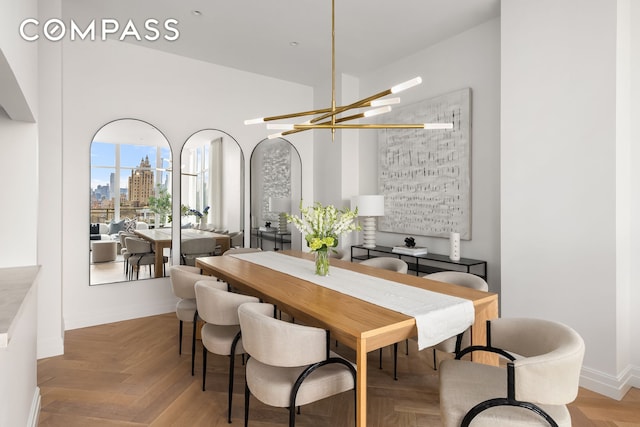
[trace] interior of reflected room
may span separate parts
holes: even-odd
[[[181,228],[210,228],[218,231],[233,232],[244,231],[244,155],[237,141],[224,132],[216,130],[201,130],[190,136],[184,145],[181,155],[181,206],[187,214],[181,217]]]
[[[300,204],[302,200],[302,164],[300,155],[294,145],[284,138],[263,139],[254,149],[251,156],[251,181],[250,185],[251,203],[250,213],[251,233],[251,247],[256,247],[264,250],[301,249],[301,237],[299,231],[283,220],[285,214],[298,214]]]
[[[96,132],[91,143],[91,159],[89,252],[90,284],[94,285],[126,281],[133,277],[140,279],[155,277],[151,265],[130,264],[128,256],[141,254],[132,254],[126,250],[126,238],[139,239],[135,231],[170,227],[172,159],[170,146],[166,138],[155,126],[137,119],[120,119],[106,124]],[[153,251],[153,246],[147,243],[144,250]],[[131,275],[132,269],[136,269],[135,277]],[[144,260],[139,256],[138,261]],[[169,259],[169,252],[165,256]]]

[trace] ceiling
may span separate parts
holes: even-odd
[[[170,17],[178,20],[179,38],[175,41],[138,41],[129,36],[128,41],[172,53],[230,67],[309,85],[321,84],[331,78],[331,0],[62,0],[65,23],[72,19],[81,27],[93,19],[115,18],[123,27],[130,18],[144,36],[144,23],[147,18],[154,18],[162,22]],[[500,15],[500,0],[335,0],[336,72],[358,76],[410,55]],[[291,42],[297,42],[297,46],[291,46]]]

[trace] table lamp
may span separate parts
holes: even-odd
[[[363,236],[364,240],[363,247],[368,248],[374,248],[376,245],[375,239],[376,227],[376,216],[384,216],[384,195],[360,195],[358,196],[354,196],[351,200],[351,209],[354,210],[357,206],[358,212],[358,216],[364,217],[362,224]]]
[[[270,212],[276,212],[279,216],[278,233],[287,233],[287,223],[285,214],[290,212],[291,206],[291,201],[289,198],[285,198],[269,197],[268,202],[269,203],[268,207]]]

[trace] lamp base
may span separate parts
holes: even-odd
[[[371,249],[376,247],[376,217],[365,217],[362,222],[363,238],[364,240],[363,247]]]
[[[279,216],[278,233],[279,233],[283,234],[288,232],[287,227],[287,222],[286,218],[285,213],[280,213]]]

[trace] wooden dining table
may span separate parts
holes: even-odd
[[[154,265],[155,277],[163,277],[163,260],[164,256],[163,252],[165,248],[170,248],[172,245],[172,228],[156,228],[154,229],[134,230],[134,234],[152,243],[155,254]],[[216,238],[216,244],[220,245],[222,253],[230,248],[230,235],[194,229],[181,229],[181,241],[198,238]]]
[[[196,258],[196,266],[201,268],[205,274],[211,274],[227,282],[240,292],[255,296],[266,302],[276,305],[278,309],[289,314],[298,321],[328,330],[332,338],[355,350],[357,369],[357,390],[356,413],[358,426],[365,427],[367,415],[367,353],[418,335],[415,318],[293,276],[283,272],[231,256]],[[498,317],[498,294],[485,292],[405,274],[390,271],[332,258],[330,261],[332,268],[342,268],[411,286],[466,299],[473,301],[475,319],[471,329],[471,342],[477,344],[486,342],[486,320]],[[479,353],[473,361],[493,364],[497,363],[495,356]],[[311,254],[298,251],[281,251],[282,254],[312,260]]]

